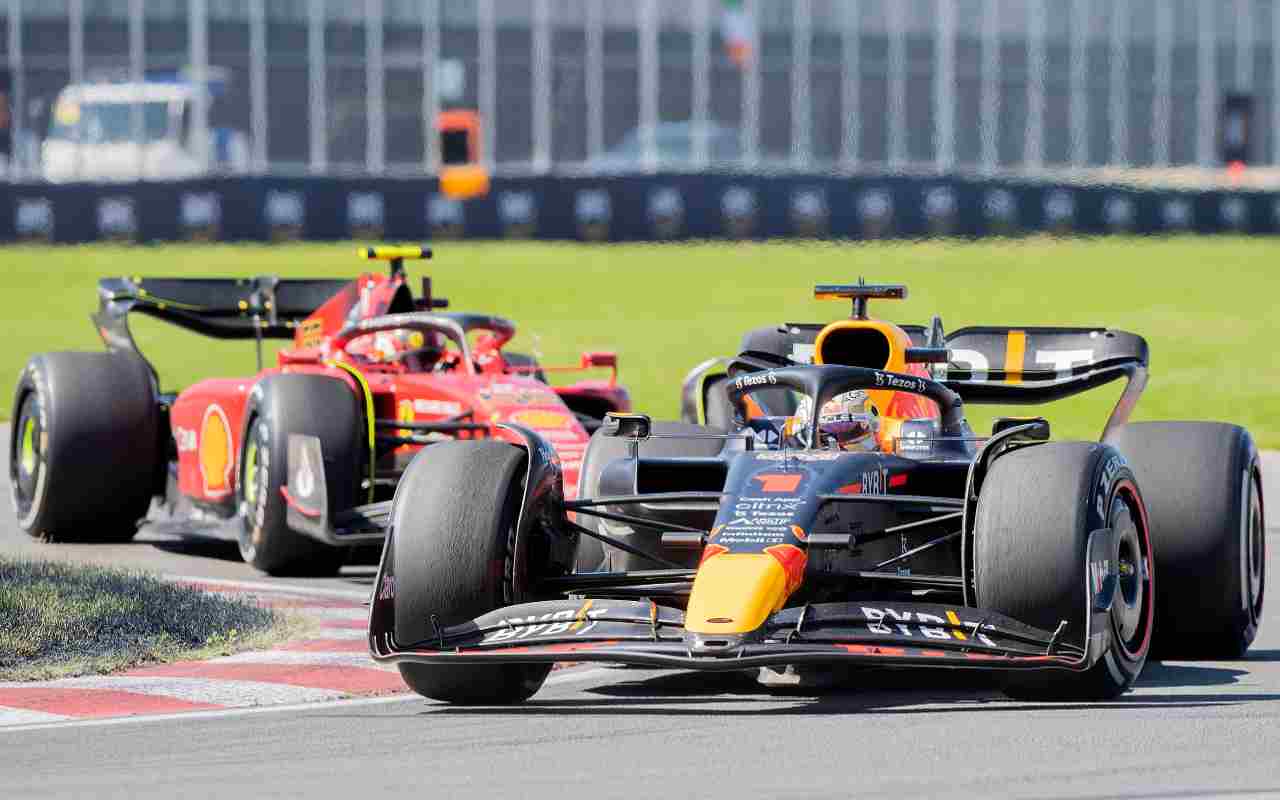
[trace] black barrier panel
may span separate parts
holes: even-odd
[[[693,174],[670,174],[597,177],[497,178],[486,196],[460,201],[442,196],[434,178],[393,179],[310,177],[211,178],[165,183],[77,184],[12,184],[0,196],[0,241],[148,241],[411,240],[456,238],[639,241],[700,239],[757,240],[780,237],[860,239],[1008,235],[1042,232],[1063,234],[1270,233],[1280,230],[1280,194],[1251,191],[1162,191],[1112,186],[1040,183],[955,177]]]

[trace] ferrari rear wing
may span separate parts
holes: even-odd
[[[220,339],[294,338],[296,326],[317,308],[349,285],[350,281],[335,279],[282,279],[272,275],[250,278],[104,278],[99,281],[99,308],[92,318],[111,347],[113,335],[124,335],[132,348],[132,338],[127,329],[127,315],[135,312],[163,320],[200,334]]]

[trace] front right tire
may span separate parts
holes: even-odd
[[[1110,527],[1114,550],[1107,556],[1119,564],[1119,583],[1108,618],[1108,645],[1102,657],[1085,672],[1058,669],[1012,670],[1006,674],[1003,689],[1012,698],[1034,700],[1098,700],[1115,698],[1132,687],[1146,662],[1151,642],[1155,598],[1151,551],[1152,545],[1144,503],[1132,472],[1115,449],[1100,443],[1062,442],[1023,447],[995,458],[981,487],[974,523],[974,579],[978,606],[1050,632],[1062,629],[1063,640],[1082,648],[1093,600],[1088,589],[1089,543],[1091,532]]]
[[[396,586],[394,614],[396,641],[406,646],[429,639],[436,628],[460,624],[502,607],[526,601],[530,559],[516,536],[527,458],[523,449],[497,441],[446,441],[422,449],[409,464],[398,485],[392,507],[390,552]],[[397,666],[407,685],[423,697],[461,705],[508,705],[523,702],[539,690],[552,665],[524,664],[475,665],[402,663]]]

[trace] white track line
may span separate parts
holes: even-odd
[[[248,680],[155,676],[95,676],[61,679],[37,683],[0,683],[0,689],[20,688],[43,689],[116,690],[140,694],[168,697],[188,701],[229,707],[256,706],[273,704],[317,702],[326,699],[344,697],[349,693],[338,690],[320,689]]]
[[[73,720],[73,717],[42,712],[19,708],[0,707],[0,730],[10,726],[22,726],[55,724],[65,720]]]
[[[145,724],[170,721],[190,721],[232,718],[259,714],[297,712],[316,710],[336,710],[402,703],[424,703],[423,698],[413,695],[398,695],[392,696],[315,702],[310,703],[203,711],[195,711],[156,715],[45,722],[0,727],[0,736],[10,733],[78,727],[97,727]],[[583,681],[613,673],[609,668],[587,668],[575,668],[553,673],[546,682],[547,686]]]
[[[362,604],[370,599],[371,590],[348,590],[329,588],[299,586],[292,584],[286,584],[203,577],[190,575],[163,574],[163,579],[175,582],[204,584],[264,593],[322,597],[354,601]]]
[[[339,608],[316,606],[301,606],[282,609],[287,612],[295,611],[308,617],[320,620],[331,619],[367,621],[369,614],[368,610],[363,608]]]
[[[310,632],[303,638],[289,640],[289,643],[302,643],[312,640],[362,640],[367,638],[368,632],[361,628],[321,628]]]
[[[366,653],[322,652],[272,650],[274,651],[251,651],[207,660],[199,663],[222,664],[274,664],[308,666],[339,666],[376,669],[395,669],[379,665]]]

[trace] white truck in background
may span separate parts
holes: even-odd
[[[50,182],[95,181],[172,180],[216,174],[240,174],[248,171],[250,155],[247,136],[241,131],[211,126],[205,131],[194,130],[194,108],[199,92],[204,90],[206,103],[212,103],[213,93],[192,82],[141,81],[72,84],[60,91],[51,111],[47,135],[41,145],[41,173]]]

